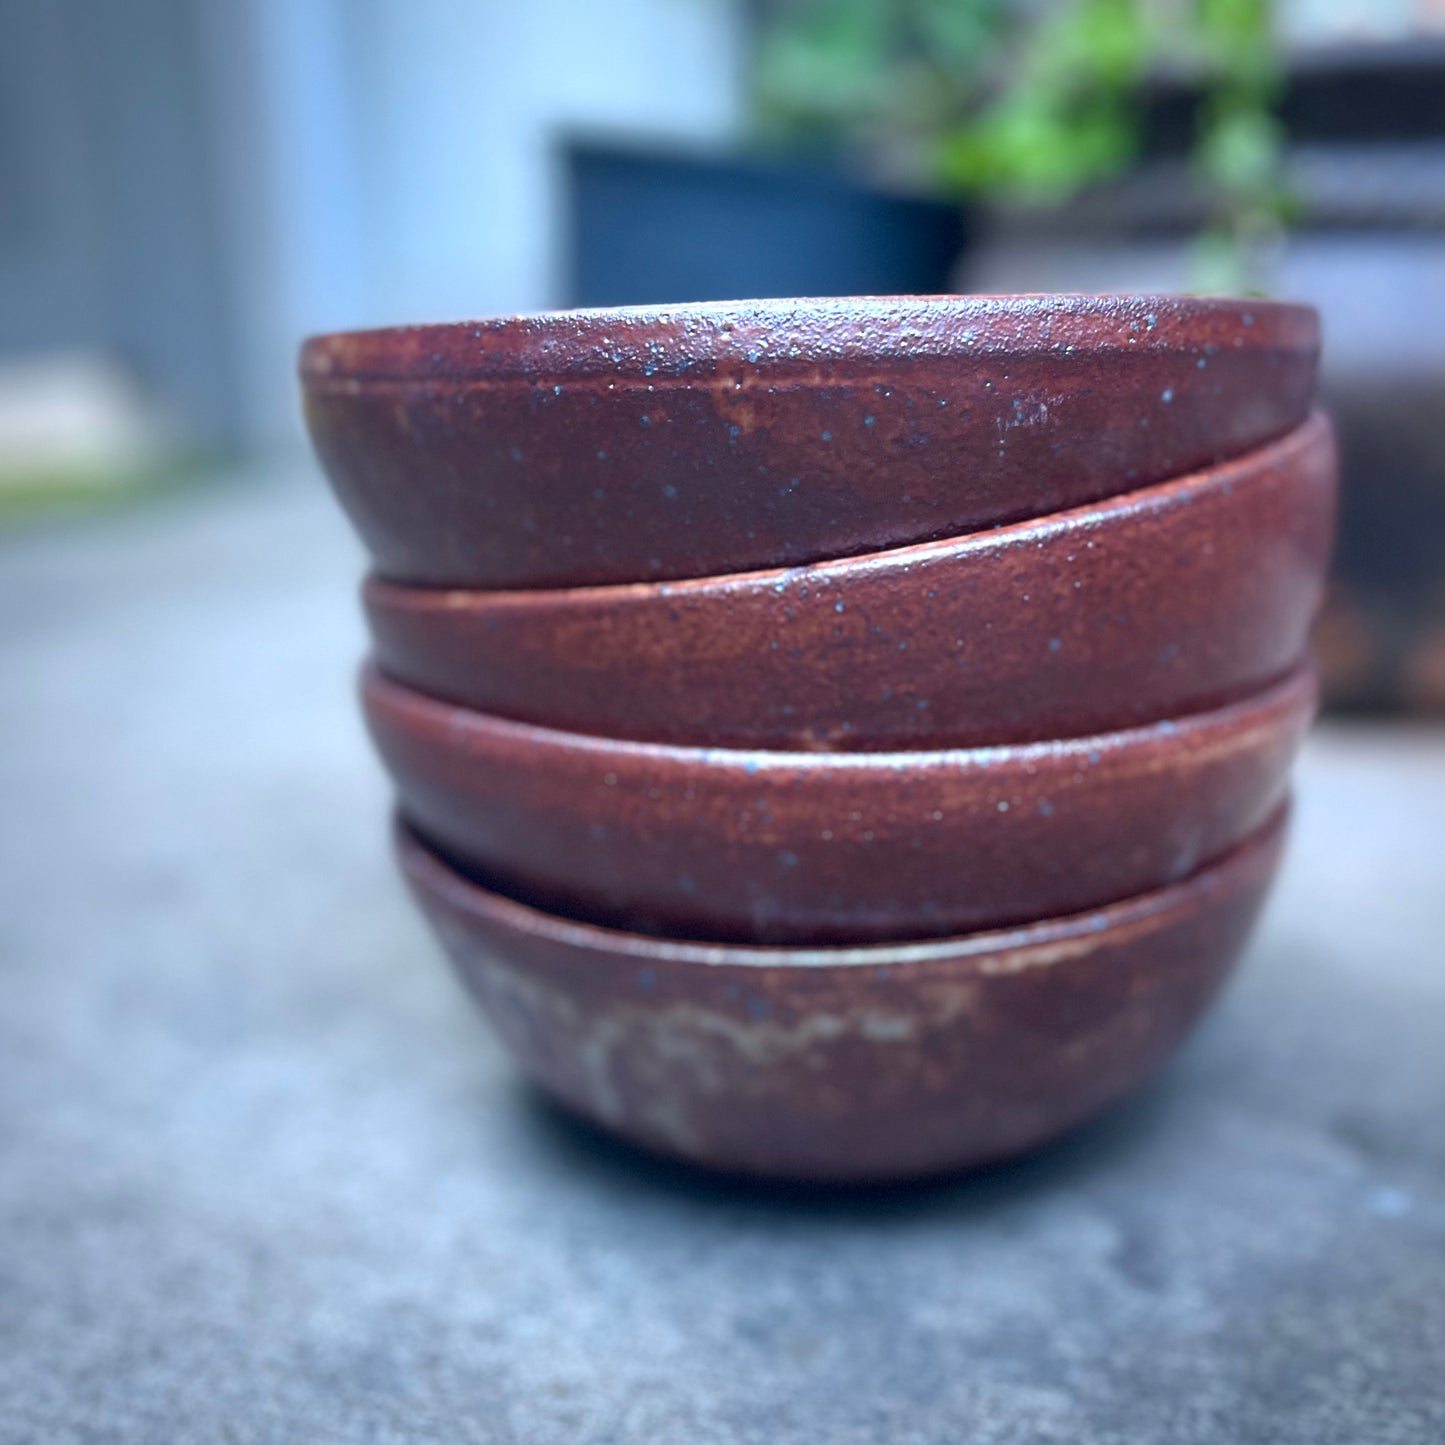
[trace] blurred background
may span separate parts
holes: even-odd
[[[27,529],[187,487],[248,485],[302,450],[292,375],[297,341],[310,331],[585,305],[795,294],[1043,290],[1252,289],[1316,302],[1326,317],[1325,395],[1344,437],[1346,490],[1336,589],[1319,640],[1334,707],[1445,715],[1445,2],[1434,0],[646,0],[154,0],[5,0],[0,6],[0,529]]]
[[[1439,1445],[1445,1438],[1445,973],[1441,972],[1445,682],[1445,0],[0,0],[0,1441],[465,1442],[1046,1441]],[[296,345],[307,332],[558,307],[805,293],[1148,289],[1260,290],[1319,305],[1327,333],[1323,388],[1344,440],[1344,512],[1320,655],[1335,712],[1305,747],[1290,861],[1240,979],[1166,1077],[1110,1120],[1021,1164],[894,1197],[813,1198],[679,1176],[540,1106],[466,1007],[386,858],[389,791],[354,706],[364,556],[305,448],[295,382]]]

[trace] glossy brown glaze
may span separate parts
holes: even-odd
[[[953,540],[793,570],[691,582],[505,593],[404,587],[373,580],[364,591],[377,662],[388,675],[437,697],[502,716],[604,737],[743,748],[876,750],[989,744],[1064,737],[1170,717],[1241,696],[1284,674],[1300,660],[1321,597],[1333,530],[1336,463],[1330,425],[1318,415],[1286,439],[1214,469],[1059,515]]]
[[[872,552],[1065,509],[1232,458],[1303,422],[1314,387],[1319,325],[1313,309],[1266,302],[1159,297],[879,298],[760,302],[578,313],[315,337],[302,348],[301,371],[307,420],[320,459],[383,575],[394,581],[501,588],[553,587],[709,576]]]
[[[508,892],[554,912],[649,933],[766,943],[887,941],[945,935],[1074,912],[1181,879],[1258,828],[1285,796],[1288,769],[1315,705],[1314,674],[1304,669],[1246,702],[1171,722],[1069,741],[969,750],[873,754],[744,752],[618,742],[544,729],[440,704],[367,672],[363,695],[373,735],[398,786],[403,813],[428,839]]]
[[[846,950],[779,951],[673,943],[562,921],[487,891],[456,874],[402,828],[396,838],[406,877],[461,974],[508,1048],[533,1078],[574,1110],[642,1145],[706,1165],[773,1176],[857,1180],[909,1177],[988,1162],[1032,1147],[1074,1126],[1138,1085],[1168,1057],[1210,1002],[1250,931],[1279,858],[1283,827],[1278,817],[1224,860],[1178,884],[1081,916],[929,944]]]

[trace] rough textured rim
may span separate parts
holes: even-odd
[[[635,374],[653,384],[697,384],[722,367],[745,367],[776,377],[846,363],[849,374],[909,360],[1122,350],[1191,351],[1206,343],[1271,347],[1314,353],[1319,345],[1319,316],[1311,306],[1259,299],[1113,294],[1042,294],[1010,296],[869,297],[767,300],[548,312],[475,321],[383,328],[312,336],[301,347],[299,372],[308,389],[351,389],[358,383],[537,384]]]
[[[580,950],[607,953],[648,962],[747,967],[890,967],[934,961],[974,961],[978,972],[1015,972],[1027,967],[1048,965],[1157,927],[1247,871],[1250,863],[1279,844],[1292,808],[1288,799],[1263,826],[1225,855],[1178,882],[1077,914],[946,938],[907,943],[824,947],[786,947],[740,944],[712,944],[655,937],[551,914],[492,890],[452,866],[417,834],[398,811],[393,818],[393,840],[402,871],[415,886],[456,910],[513,931]],[[1006,968],[992,971],[981,961],[992,955],[1009,956]]]

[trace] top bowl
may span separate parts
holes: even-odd
[[[300,365],[307,422],[321,461],[384,577],[394,581],[489,588],[557,587],[695,577],[799,564],[955,535],[1078,505],[1223,461],[1288,431],[1309,413],[1320,338],[1313,308],[1260,301],[1138,296],[793,300],[580,312],[320,336],[303,345]]]

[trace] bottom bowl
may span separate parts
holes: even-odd
[[[651,938],[558,918],[495,894],[454,870],[402,824],[396,832],[402,870],[468,986],[523,1069],[567,1106],[637,1144],[711,1167],[777,1177],[865,1181],[919,1176],[981,1164],[1019,1153],[1071,1128],[1135,1087],[1169,1056],[1208,1005],[1247,939],[1281,854],[1284,809],[1263,829],[1223,858],[1181,882],[1085,913],[1008,929],[916,944],[821,949],[718,946]]]

